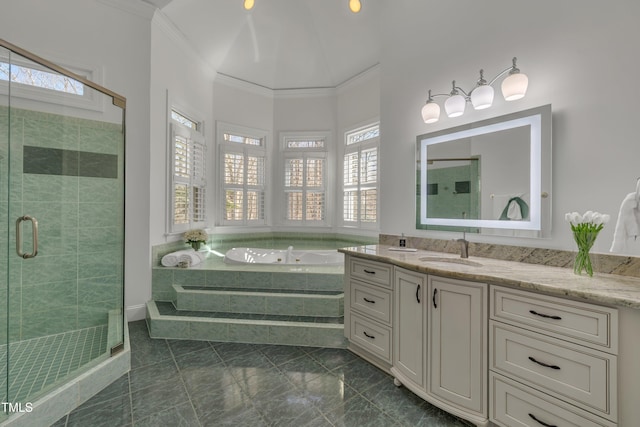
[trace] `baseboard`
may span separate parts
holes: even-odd
[[[129,322],[145,319],[146,315],[146,304],[140,304],[126,307],[125,312],[128,323]]]

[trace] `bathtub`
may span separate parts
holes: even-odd
[[[344,254],[340,253],[335,250],[294,250],[292,246],[284,250],[254,248],[241,247],[231,249],[227,251],[224,258],[224,262],[228,264],[266,264],[299,265],[342,265],[344,262]]]

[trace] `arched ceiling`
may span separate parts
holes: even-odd
[[[348,10],[348,0],[255,0],[255,7],[250,11],[244,11],[242,0],[144,0],[155,5],[178,29],[206,62],[219,73],[271,89],[285,89],[335,87],[379,63],[379,25],[377,1],[363,1],[361,13],[355,14]]]

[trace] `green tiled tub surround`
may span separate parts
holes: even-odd
[[[176,310],[172,303],[166,303],[150,301],[147,305],[147,320],[149,324],[150,336],[156,338],[189,339],[194,340],[239,342],[263,344],[293,345],[336,348],[346,348],[346,341],[344,337],[343,318],[311,317],[297,316],[236,314],[232,316],[228,313],[194,312],[180,312]]]
[[[343,316],[344,308],[344,266],[248,265],[230,265],[223,262],[224,252],[232,247],[246,246],[251,247],[284,248],[332,249],[369,242],[367,238],[337,238],[335,234],[323,235],[310,235],[302,239],[299,234],[283,233],[266,233],[261,236],[228,236],[223,240],[212,239],[209,243],[211,250],[203,263],[188,269],[160,267],[159,262],[162,255],[184,246],[182,242],[152,248],[157,265],[152,272],[152,300],[147,306],[147,316],[152,337],[163,338],[206,340],[306,346],[345,347]]]
[[[298,290],[294,291],[254,289],[218,288],[200,287],[173,285],[176,295],[176,306],[177,310],[194,311],[199,311],[285,315],[316,316],[338,317],[343,316],[343,302],[344,295],[342,291],[320,291]]]

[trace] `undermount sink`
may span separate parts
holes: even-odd
[[[420,261],[428,262],[441,263],[450,263],[478,267],[482,266],[481,263],[464,258],[441,257],[435,256],[428,256],[419,258]]]

